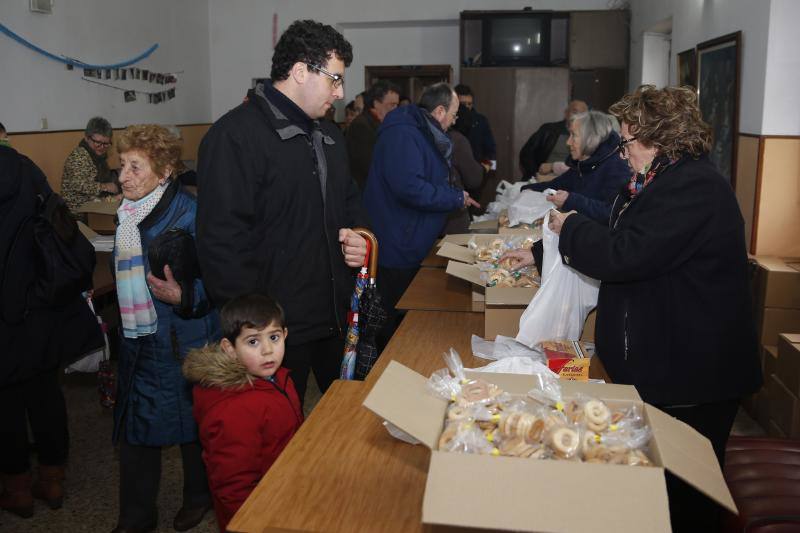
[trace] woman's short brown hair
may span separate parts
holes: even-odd
[[[659,89],[652,85],[642,85],[611,106],[609,112],[621,122],[627,123],[630,133],[646,146],[655,146],[659,152],[671,158],[677,158],[684,154],[689,154],[695,157],[710,151],[712,138],[710,126],[702,119],[695,92],[691,87],[667,87]]]
[[[157,175],[162,176],[168,167],[172,172],[180,165],[181,149],[181,141],[165,127],[153,124],[131,125],[122,132],[117,142],[117,152],[121,154],[133,151],[137,151],[147,157],[153,170]]]

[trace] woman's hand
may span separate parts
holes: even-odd
[[[575,213],[575,211],[571,211],[567,213],[562,213],[551,209],[550,214],[548,228],[556,234],[560,234],[561,229],[566,218],[571,215]]]
[[[152,295],[159,300],[172,305],[179,305],[181,302],[182,291],[180,286],[174,277],[169,266],[165,264],[164,269],[164,274],[167,280],[162,280],[158,278],[151,273],[147,274],[147,282]]]
[[[510,260],[510,267],[512,272],[533,264],[534,260],[531,249],[525,248],[518,248],[520,249],[511,250],[505,253],[500,259],[500,261],[506,260]]]
[[[547,196],[547,200],[552,202],[558,209],[561,209],[569,196],[569,192],[560,190],[558,190],[554,194]]]

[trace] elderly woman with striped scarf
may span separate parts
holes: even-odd
[[[122,329],[117,396],[114,417],[114,441],[120,444],[120,507],[117,531],[147,531],[156,527],[159,518],[156,505],[161,467],[161,446],[180,445],[183,465],[183,505],[174,520],[175,530],[183,531],[197,525],[211,504],[195,422],[192,416],[192,390],[181,374],[182,360],[190,349],[200,347],[218,337],[219,324],[216,312],[211,311],[201,279],[178,279],[178,264],[196,263],[196,257],[179,257],[170,265],[153,266],[148,259],[165,234],[182,234],[191,241],[195,232],[196,201],[172,176],[180,157],[180,142],[165,128],[153,124],[127,127],[117,144],[121,166],[120,181],[124,200],[120,205],[113,258]]]

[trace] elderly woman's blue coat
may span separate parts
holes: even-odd
[[[194,280],[193,309],[181,310],[153,297],[158,320],[156,334],[132,339],[122,337],[117,384],[117,399],[114,411],[114,443],[122,436],[132,445],[161,446],[185,443],[197,440],[197,428],[192,415],[192,385],[184,379],[181,368],[183,360],[189,350],[217,340],[219,336],[219,321],[216,311],[211,310],[202,282]],[[182,188],[175,180],[166,190],[156,207],[139,225],[144,257],[147,257],[149,244],[159,235],[171,229],[180,228],[195,236],[196,199]],[[145,268],[149,273],[149,265],[145,260]]]

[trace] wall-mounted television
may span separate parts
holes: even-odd
[[[566,64],[568,60],[568,14],[549,11],[466,11],[461,13],[462,43],[462,63],[466,66],[541,66]]]

